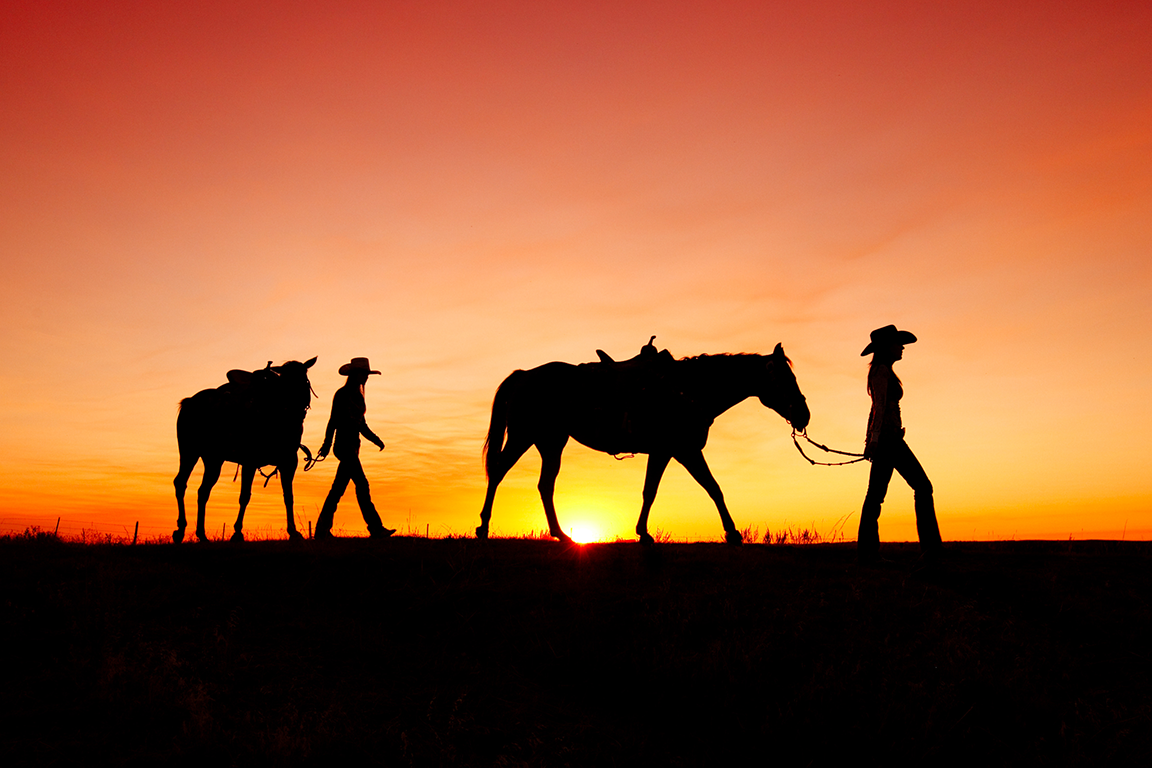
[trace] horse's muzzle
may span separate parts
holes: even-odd
[[[792,406],[789,411],[789,415],[787,419],[794,429],[800,432],[804,431],[808,425],[810,420],[810,412],[805,401],[801,402]]]

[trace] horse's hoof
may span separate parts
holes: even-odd
[[[562,532],[550,534],[560,543],[566,546],[572,546],[577,543],[570,537]]]
[[[179,528],[173,532],[172,537],[174,543],[179,544],[183,542],[185,532],[183,528]]]
[[[488,530],[486,526],[478,526],[475,531],[477,539],[482,540],[488,540]]]
[[[645,532],[641,532],[639,535],[639,543],[644,546],[652,546],[656,543],[653,537],[649,533]]]
[[[235,531],[233,535],[230,538],[230,542],[235,543],[243,543],[244,539],[243,535],[241,531]]]
[[[202,531],[196,531],[196,537],[198,542],[205,543],[209,542],[209,539],[206,533]]]
[[[289,540],[293,542],[300,542],[304,541],[303,535],[297,530],[292,530],[288,532]]]
[[[726,543],[733,546],[739,546],[743,544],[743,540],[740,532],[734,530],[726,532]]]

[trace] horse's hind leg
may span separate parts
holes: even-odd
[[[178,515],[177,528],[171,536],[176,544],[182,542],[187,524],[184,498],[188,480],[199,458],[195,456],[189,456],[185,454],[181,454],[180,468],[174,480],[175,493],[178,506]]]
[[[742,544],[742,536],[737,530],[725,503],[721,489],[711,473],[701,451],[690,452],[675,457],[698,483],[704,488],[716,505],[720,515],[726,535],[726,541],[730,544]]]
[[[197,494],[197,518],[196,535],[198,540],[202,542],[209,541],[205,529],[205,517],[207,503],[212,489],[219,477],[223,461],[205,459],[203,478]]]
[[[655,543],[647,529],[649,514],[655,499],[661,478],[671,458],[671,455],[654,453],[649,455],[643,492],[643,503],[636,529],[641,544],[649,545]]]
[[[554,504],[554,497],[555,481],[560,468],[562,451],[568,439],[565,435],[562,440],[552,443],[536,443],[542,459],[541,473],[538,487],[548,522],[550,535],[566,544],[572,544],[572,539],[563,532],[558,521]]]
[[[510,470],[515,464],[531,446],[530,442],[510,436],[508,442],[494,459],[488,464],[488,481],[484,505],[480,514],[482,524],[476,528],[476,536],[480,539],[486,539],[488,535],[489,523],[491,517],[495,494],[498,486]]]
[[[239,510],[237,519],[234,525],[234,532],[230,539],[233,542],[243,542],[244,540],[242,532],[244,515],[251,498],[252,486],[256,469],[255,465],[242,465],[241,480],[241,488],[239,502]]]

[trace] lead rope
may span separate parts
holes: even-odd
[[[865,456],[861,454],[846,452],[828,448],[828,447],[814,441],[807,435],[805,430],[798,433],[794,429],[791,436],[796,447],[803,458],[813,465],[826,466],[840,466],[852,464],[865,460]],[[803,449],[797,439],[798,434],[806,439],[809,443],[826,452],[846,456],[857,457],[847,461],[837,462],[819,462],[814,460],[805,454]]]
[[[304,451],[305,455],[304,471],[308,471],[318,463],[323,461],[327,457],[318,455],[314,458],[307,446],[301,443],[300,449]]]
[[[300,444],[300,448],[305,454],[304,471],[308,471],[318,463],[323,461],[326,457],[318,456],[314,458],[309,449],[304,444]],[[266,488],[272,478],[276,476],[279,472],[278,466],[269,474],[264,473],[262,467],[258,467],[257,470],[261,476],[265,478],[264,487]],[[236,475],[238,475],[241,465],[237,464]],[[237,481],[235,476],[233,482]]]

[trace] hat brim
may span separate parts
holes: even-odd
[[[904,345],[913,343],[917,341],[917,337],[911,332],[900,330],[893,337],[876,342],[870,342],[861,353],[861,357],[875,352],[877,347],[889,344],[895,344]]]
[[[338,375],[342,375],[347,376],[354,372],[363,372],[363,373],[379,375],[381,372],[377,370],[370,370],[365,368],[355,367],[349,364],[343,364],[338,371]]]

